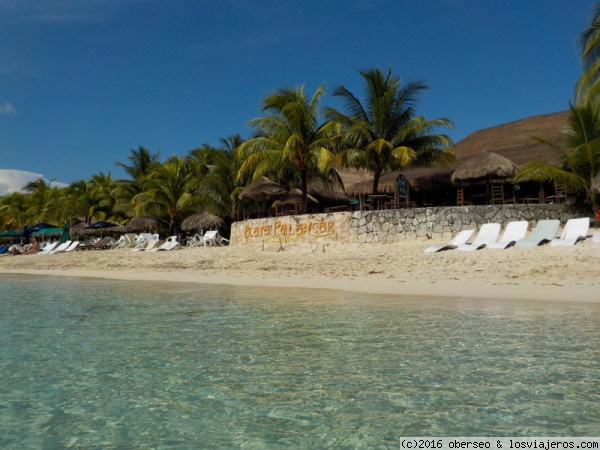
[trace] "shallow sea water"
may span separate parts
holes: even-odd
[[[236,448],[253,449],[302,448],[397,448],[400,436],[599,436],[600,428],[600,305],[486,300],[432,299],[366,295],[323,290],[295,290],[0,275],[0,449],[120,448]]]

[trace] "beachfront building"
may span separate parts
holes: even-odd
[[[559,186],[531,182],[512,184],[512,177],[524,164],[538,159],[553,164],[560,163],[560,156],[556,150],[541,140],[563,147],[564,141],[562,128],[568,118],[568,110],[555,113],[535,116],[474,132],[454,145],[453,150],[459,162],[450,168],[416,168],[391,172],[381,177],[377,194],[372,194],[372,179],[366,179],[347,187],[346,191],[358,209],[393,209],[401,207],[458,206],[484,204],[527,203],[560,203],[567,199],[568,193]],[[460,168],[462,177],[455,176]]]

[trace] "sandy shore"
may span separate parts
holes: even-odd
[[[547,245],[533,249],[481,250],[469,253],[454,251],[427,254],[422,251],[427,247],[439,243],[418,241],[392,244],[350,244],[320,243],[315,247],[308,244],[287,247],[281,252],[278,244],[268,246],[185,248],[169,252],[134,252],[129,249],[101,251],[76,251],[65,254],[0,257],[0,273],[18,273],[120,279],[206,283],[282,287],[325,288],[361,292],[402,295],[566,301],[600,302],[600,245],[587,240],[572,247],[551,247]]]

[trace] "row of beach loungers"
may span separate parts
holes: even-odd
[[[425,249],[426,254],[447,250],[472,251],[484,248],[497,249],[505,249],[513,245],[519,248],[532,248],[550,242],[551,246],[573,246],[579,241],[587,238],[590,226],[590,218],[568,219],[560,236],[556,237],[560,226],[560,221],[555,219],[545,220],[540,220],[530,234],[526,236],[528,229],[528,221],[517,221],[508,223],[501,237],[500,236],[501,225],[497,223],[491,223],[483,224],[472,243],[468,242],[475,233],[475,230],[464,230],[458,233],[456,237],[446,244],[441,246],[432,246]],[[600,230],[591,237],[594,242],[600,242]]]
[[[133,234],[128,234],[124,235],[118,240],[111,237],[107,237],[87,242],[73,241],[69,241],[62,243],[57,242],[40,244],[36,242],[30,246],[10,246],[0,245],[0,255],[7,254],[19,255],[64,253],[76,250],[103,250],[119,248],[132,248],[132,250],[137,252],[142,251],[154,252],[159,251],[169,251],[182,247],[176,236],[169,237],[161,244],[158,234],[142,233],[137,235]],[[217,230],[209,230],[203,235],[195,235],[191,240],[191,246],[203,245],[206,246],[221,246],[229,243],[228,239],[221,237]]]

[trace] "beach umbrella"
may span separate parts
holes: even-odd
[[[58,235],[62,234],[63,230],[64,229],[57,227],[53,227],[55,228],[46,228],[40,229],[40,230],[33,233],[32,232],[33,236],[40,237],[47,236]]]
[[[217,229],[223,226],[225,223],[223,219],[210,212],[206,211],[202,211],[194,214],[185,219],[181,224],[181,229],[186,232],[191,231],[202,229]]]
[[[40,222],[30,227],[26,227],[25,230],[31,233],[35,233],[36,232],[44,229],[59,228],[57,225],[55,225],[43,222]]]
[[[85,227],[84,229],[91,233],[95,233],[99,232],[101,237],[102,237],[105,231],[110,229],[111,233],[112,232],[124,231],[125,229],[116,223],[103,221],[98,221]],[[116,228],[121,228],[120,231]]]
[[[67,242],[69,239],[69,231],[70,227],[69,223],[65,222],[62,229],[61,243]]]
[[[7,230],[0,233],[0,238],[9,239],[12,241],[14,239],[22,238],[23,234],[15,230]]]
[[[7,231],[0,232],[0,237],[8,237],[12,238],[21,237],[24,235],[14,230],[5,230]]]
[[[128,232],[147,232],[167,227],[167,224],[163,220],[156,216],[141,216],[143,217],[132,218],[129,222],[125,227]]]
[[[247,200],[253,200],[261,202],[278,198],[287,193],[287,191],[284,187],[264,176],[246,186],[239,195],[239,199],[244,201]]]

